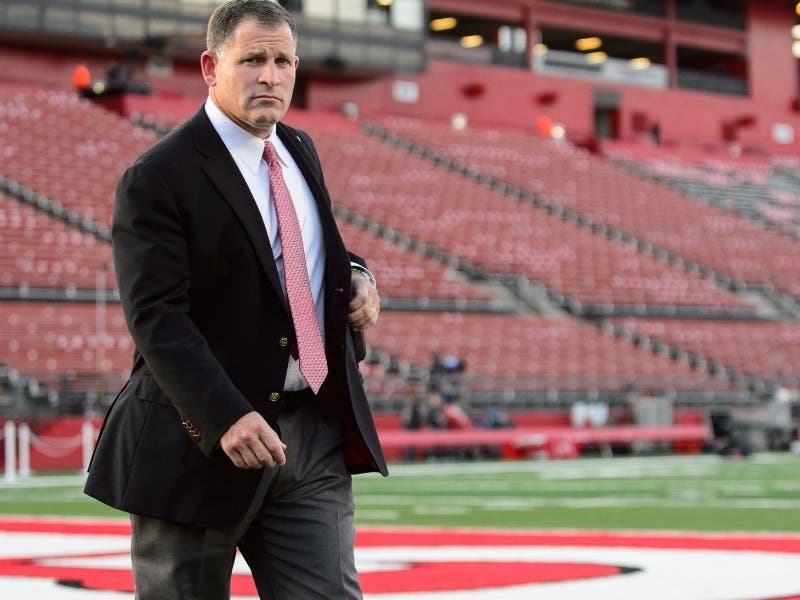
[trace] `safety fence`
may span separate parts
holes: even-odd
[[[35,428],[25,422],[6,421],[0,431],[0,441],[2,441],[4,472],[4,481],[12,481],[29,476],[34,471],[87,469],[90,460],[99,425],[94,421],[85,419],[60,419],[58,431],[53,431],[51,427]]]

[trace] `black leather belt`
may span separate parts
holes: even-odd
[[[281,397],[280,399],[281,405],[280,412],[291,412],[297,409],[304,403],[316,397],[310,388],[306,388],[298,391],[287,391],[281,392]]]

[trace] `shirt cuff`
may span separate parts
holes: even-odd
[[[351,269],[358,271],[363,274],[364,274],[367,279],[371,282],[373,286],[377,287],[377,283],[375,278],[371,271],[362,265],[355,262],[351,262]]]

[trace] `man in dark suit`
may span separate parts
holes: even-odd
[[[112,232],[115,265],[125,316],[136,346],[132,376],[108,412],[89,471],[85,492],[131,514],[133,567],[138,599],[228,599],[233,561],[238,547],[251,569],[261,598],[273,600],[353,599],[361,597],[353,556],[353,503],[350,473],[387,471],[357,365],[364,352],[363,331],[377,322],[379,300],[372,275],[361,258],[347,252],[334,221],[318,157],[309,135],[280,123],[291,101],[297,66],[295,26],[289,13],[271,0],[229,0],[213,13],[200,66],[210,94],[202,110],[139,158],[121,178],[117,190]],[[305,313],[290,282],[305,281]],[[297,219],[290,235],[286,207],[287,198]],[[306,265],[297,275],[297,253]]]

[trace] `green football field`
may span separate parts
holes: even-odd
[[[514,528],[635,529],[734,532],[800,532],[800,457],[784,454],[762,454],[743,459],[723,459],[714,455],[600,458],[559,461],[490,462],[439,462],[392,465],[390,478],[369,475],[354,477],[358,524],[367,525]],[[39,475],[11,482],[0,479],[0,514],[38,515],[118,516],[122,515],[82,495],[80,474],[59,475]]]

